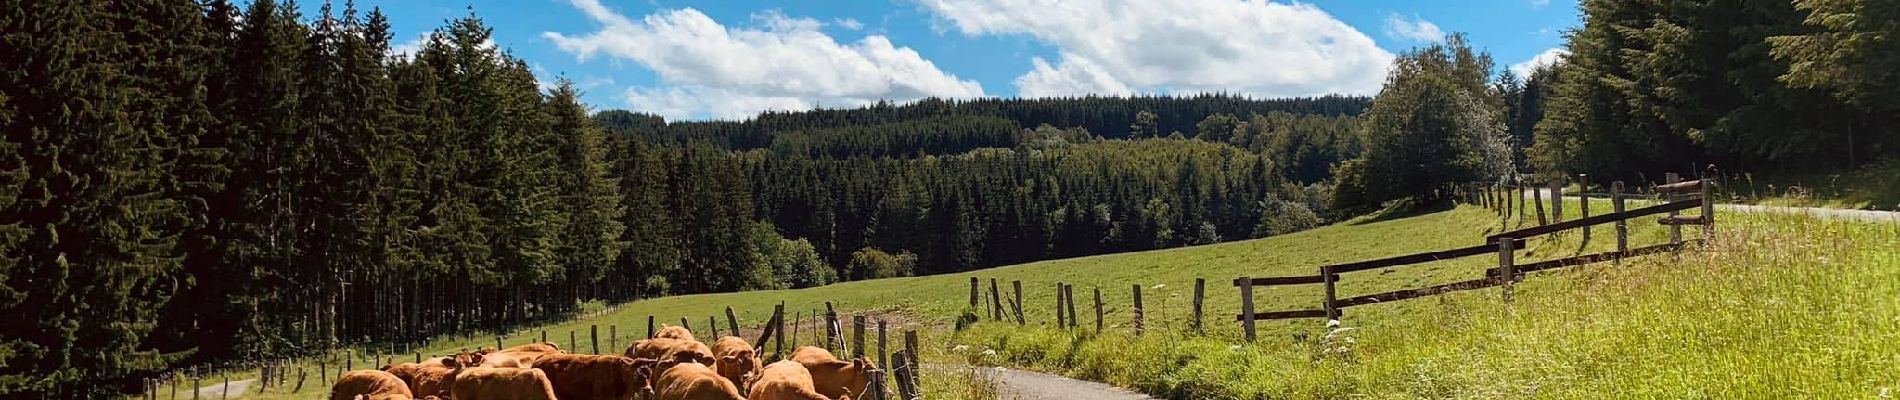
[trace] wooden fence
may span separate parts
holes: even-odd
[[[1239,288],[1242,310],[1235,318],[1242,324],[1246,340],[1254,341],[1257,320],[1315,318],[1340,319],[1344,308],[1429,296],[1452,292],[1502,286],[1502,295],[1507,304],[1511,301],[1513,285],[1529,272],[1616,260],[1623,258],[1679,250],[1685,245],[1680,232],[1682,225],[1701,225],[1705,238],[1711,234],[1715,215],[1709,193],[1712,182],[1705,179],[1678,183],[1675,174],[1669,174],[1668,183],[1654,187],[1653,191],[1667,196],[1662,204],[1626,211],[1622,182],[1613,182],[1610,196],[1614,212],[1592,216],[1586,212],[1576,220],[1563,221],[1561,210],[1561,185],[1552,185],[1554,224],[1544,218],[1540,190],[1532,190],[1540,222],[1538,226],[1507,231],[1488,236],[1485,243],[1468,247],[1406,255],[1357,262],[1318,266],[1317,275],[1266,278],[1240,277],[1233,281]],[[1499,266],[1487,270],[1483,277],[1466,281],[1345,298],[1338,298],[1336,287],[1343,274],[1405,266],[1496,253]],[[1590,227],[1607,223],[1616,223],[1616,250],[1525,264],[1516,264],[1514,257],[1528,238]],[[1316,309],[1256,312],[1254,302],[1254,288],[1259,287],[1324,284],[1323,297]],[[1627,220],[1659,214],[1668,214],[1657,221],[1671,228],[1670,242],[1629,249]],[[1521,192],[1473,189],[1457,190],[1461,199],[1498,209],[1501,217],[1507,218],[1514,205],[1520,215],[1525,214]],[[1681,211],[1696,208],[1702,210],[1698,216],[1681,216]],[[1681,199],[1690,192],[1698,195]]]

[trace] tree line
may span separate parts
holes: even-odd
[[[1539,116],[1528,149],[1531,169],[1546,176],[1583,173],[1602,179],[1632,179],[1662,171],[1706,173],[1839,171],[1892,155],[1900,138],[1900,87],[1894,86],[1900,60],[1900,3],[1882,0],[1742,0],[1660,3],[1591,0],[1581,3],[1583,26],[1568,33],[1569,57],[1536,72],[1523,92],[1540,103],[1528,112]]]
[[[473,14],[447,21],[411,54],[394,54],[388,17],[347,4],[302,16],[296,3],[168,0],[144,2],[20,2],[0,9],[0,154],[0,326],[0,397],[99,397],[136,390],[138,380],[179,365],[312,354],[351,344],[396,345],[448,334],[497,331],[569,315],[587,300],[614,302],[669,294],[814,286],[845,280],[946,272],[1058,257],[1218,242],[1309,229],[1328,217],[1329,180],[1318,167],[1360,152],[1355,120],[1369,100],[1355,96],[1264,100],[1225,95],[1119,98],[927,100],[840,110],[768,113],[747,121],[671,122],[625,111],[590,112],[571,82],[539,82],[524,61],[493,44],[491,30]]]

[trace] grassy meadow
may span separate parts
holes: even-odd
[[[822,311],[827,300],[845,314],[864,312],[891,320],[893,347],[902,329],[919,329],[929,362],[1014,366],[1110,383],[1170,398],[1339,398],[1369,395],[1382,398],[1625,397],[1866,397],[1900,384],[1900,272],[1895,227],[1819,221],[1803,217],[1725,214],[1718,217],[1718,239],[1699,250],[1531,274],[1508,310],[1494,288],[1347,309],[1342,319],[1346,330],[1330,334],[1321,319],[1261,321],[1258,341],[1242,345],[1235,277],[1315,275],[1318,265],[1475,245],[1502,227],[1495,212],[1472,205],[1452,209],[1390,212],[1286,236],[1193,247],[1038,262],[949,275],[851,282],[810,289],[677,296],[623,304],[586,318],[502,335],[506,346],[539,340],[541,330],[565,348],[572,330],[586,353],[589,327],[599,326],[601,352],[613,352],[644,335],[648,315],[667,325],[686,318],[704,340],[709,315],[725,325],[724,308],[733,307],[742,325],[756,328],[769,318],[773,305],[784,302],[788,314]],[[1339,296],[1345,297],[1473,279],[1497,264],[1494,256],[1475,257],[1342,275]],[[982,277],[987,302],[988,278],[998,278],[1007,299],[1011,281],[1023,281],[1026,328],[986,319],[965,332],[951,332],[952,321],[967,311],[968,278]],[[1535,240],[1516,258],[1520,264],[1614,248],[1612,226],[1603,224],[1586,243],[1577,231]],[[942,399],[994,398],[995,389],[969,373],[929,370],[925,389]],[[1320,285],[1256,289],[1258,311],[1318,308]],[[1075,332],[1054,328],[1056,282],[1075,284],[1083,328]],[[495,334],[439,339],[420,352],[434,354],[494,345]],[[1189,325],[1194,278],[1206,278],[1205,333],[1191,335]],[[1665,242],[1666,229],[1643,219],[1631,221],[1631,247]],[[293,395],[284,386],[253,398],[321,398],[328,388],[311,371],[304,390]],[[1132,336],[1132,285],[1142,285],[1149,334]],[[1099,287],[1105,306],[1105,332],[1093,333],[1093,296]],[[799,345],[816,341],[809,319],[796,334]],[[372,364],[366,351],[355,352],[357,368]],[[1599,201],[1591,211],[1608,212],[1609,204]],[[1575,219],[1575,199],[1564,210]],[[1685,237],[1697,237],[1697,227],[1687,227]]]

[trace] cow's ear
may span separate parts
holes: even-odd
[[[446,366],[450,368],[459,368],[462,366],[461,362],[460,357],[454,357],[442,357],[442,363]]]
[[[740,358],[739,356],[732,355],[720,356],[719,362],[728,363],[728,364],[732,363],[736,363]]]
[[[869,364],[867,360],[863,358],[855,358],[851,360],[852,366],[855,370],[863,371],[869,369]]]

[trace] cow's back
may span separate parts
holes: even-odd
[[[564,399],[621,399],[630,397],[646,388],[647,383],[640,373],[641,361],[618,355],[592,355],[556,354],[543,357],[534,364],[534,368],[543,370],[558,396]]]
[[[450,394],[449,384],[456,370],[445,365],[440,358],[426,360],[422,363],[403,363],[387,366],[382,369],[405,383],[414,396],[423,397],[432,395],[444,398]]]
[[[524,367],[532,366],[535,361],[542,357],[553,354],[565,354],[556,344],[549,342],[541,342],[521,345],[491,352],[488,354],[510,357]],[[484,364],[490,364],[485,359]]]
[[[800,363],[790,360],[777,362],[765,367],[758,380],[754,382],[748,394],[748,400],[830,400],[815,391],[812,377],[807,369]]]
[[[478,367],[464,369],[455,376],[451,393],[454,400],[552,400],[557,399],[551,384],[542,370],[531,368],[505,368]]]
[[[681,363],[666,370],[655,382],[655,389],[659,400],[745,400],[734,385],[718,375],[708,367],[692,363]]]
[[[372,399],[383,400],[399,400],[413,398],[413,393],[406,383],[396,376],[388,372],[379,370],[359,370],[347,372],[339,377],[331,389],[330,400],[351,400],[360,395],[368,396]]]

